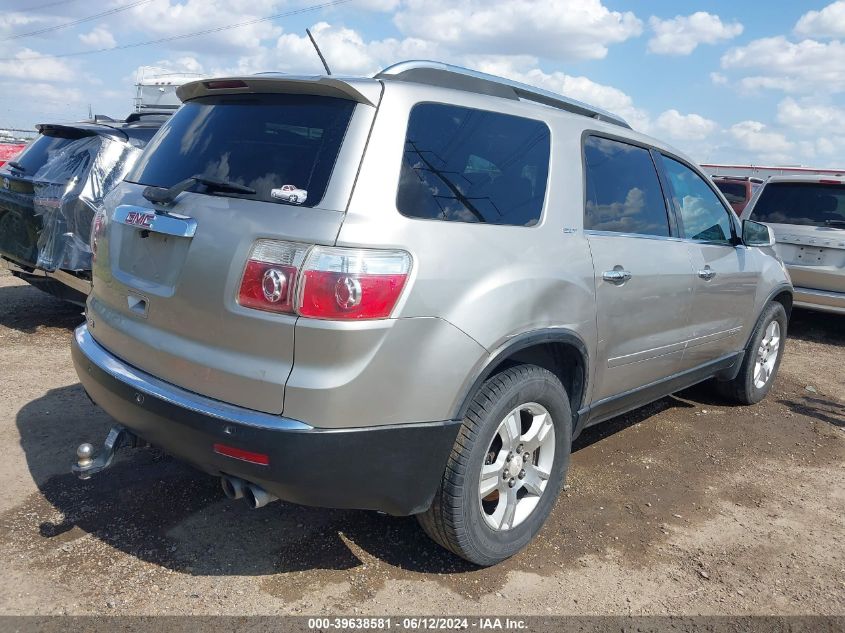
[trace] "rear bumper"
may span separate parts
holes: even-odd
[[[794,306],[809,309],[840,314],[845,314],[845,293],[817,290],[800,287],[794,287]]]
[[[213,475],[226,473],[260,485],[281,499],[306,505],[378,510],[395,515],[410,515],[428,508],[444,471],[460,422],[452,421],[341,429],[320,429],[295,420],[234,406],[180,389],[124,363],[96,342],[84,324],[75,331],[71,354],[79,378],[90,397],[110,415],[145,440]],[[213,446],[217,443],[269,456],[267,465],[256,464],[214,453]]]

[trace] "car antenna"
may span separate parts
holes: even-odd
[[[318,55],[326,71],[327,75],[332,75],[332,74],[324,56],[323,55],[315,39],[310,30],[311,29],[305,28],[306,32]]]

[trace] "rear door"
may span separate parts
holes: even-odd
[[[121,359],[166,381],[204,395],[260,411],[279,413],[283,407],[283,388],[293,362],[295,316],[252,309],[239,303],[239,286],[249,258],[266,256],[252,249],[259,239],[283,240],[304,244],[333,244],[339,228],[374,110],[342,98],[297,94],[230,94],[197,98],[184,105],[159,132],[109,202],[110,225],[105,240],[97,243],[94,289],[89,305],[89,326],[95,339]],[[142,195],[148,185],[161,191],[194,176],[230,183],[230,188],[194,182],[169,205],[153,204]],[[307,200],[294,203],[278,194],[286,184],[307,191]]]
[[[585,139],[586,203],[584,225],[593,258],[597,306],[598,350],[593,401],[618,395],[670,376],[677,372],[686,342],[690,337],[690,313],[693,277],[686,245],[674,234],[674,228],[651,152],[646,148],[599,136],[590,136]]]
[[[723,203],[710,183],[688,165],[672,157],[660,155],[674,208],[677,214],[679,231],[686,243],[695,273],[691,320],[693,327],[693,338],[689,341],[682,363],[682,369],[695,367],[741,349],[747,336],[742,328],[753,308],[760,273],[756,260],[737,239],[737,219]]]

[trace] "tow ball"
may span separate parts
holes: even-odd
[[[122,425],[114,425],[110,430],[104,441],[101,453],[94,458],[94,447],[89,443],[83,443],[77,449],[77,463],[73,465],[72,470],[80,479],[87,480],[93,475],[102,471],[110,466],[118,449],[124,446],[132,448],[141,445],[141,440]]]

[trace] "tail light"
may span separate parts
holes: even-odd
[[[253,247],[242,278],[237,302],[245,307],[312,318],[346,320],[387,318],[393,311],[406,283],[411,267],[411,256],[403,251],[354,249],[314,246],[271,240],[259,240]]]
[[[243,306],[256,309],[280,313],[294,314],[294,294],[299,269],[307,251],[306,245],[271,240],[258,240],[253,246],[243,274],[238,296],[238,303]]]
[[[410,256],[402,251],[386,251],[315,247],[309,254],[302,276],[298,311],[301,316],[325,319],[375,319],[388,317],[395,306],[404,287],[410,268]]]
[[[93,218],[92,223],[91,233],[89,241],[92,255],[92,261],[96,262],[98,248],[100,239],[103,237],[107,224],[107,214],[102,210],[97,210]]]

